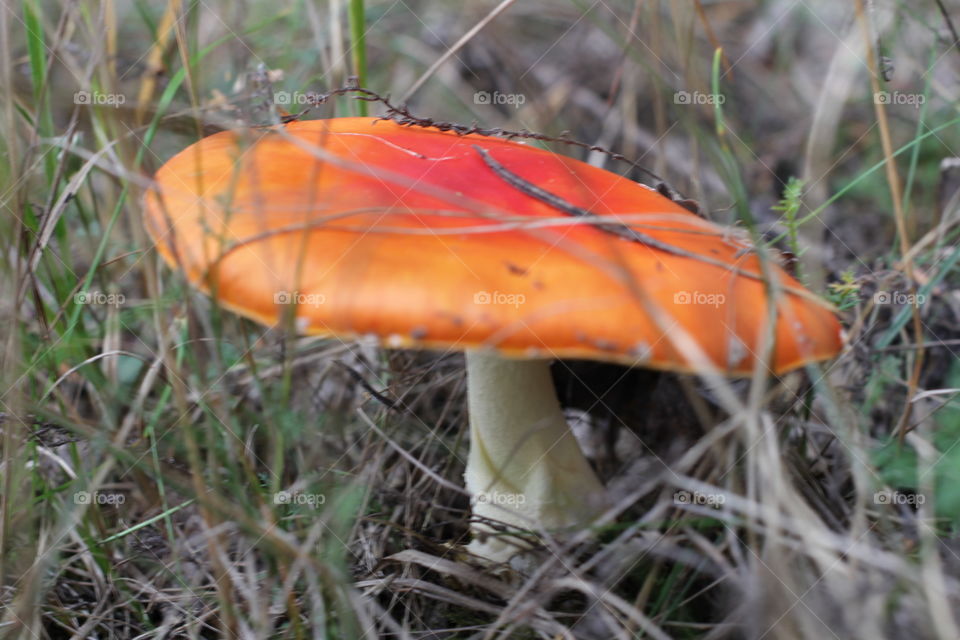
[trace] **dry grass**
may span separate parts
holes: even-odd
[[[24,3],[0,7],[0,203],[3,209],[0,314],[0,638],[750,638],[960,638],[960,446],[960,272],[959,49],[939,3],[730,2],[514,2],[369,1],[352,40],[347,13],[356,3],[102,2]],[[366,57],[366,86],[407,100],[414,113],[432,118],[574,137],[633,157],[703,204],[717,221],[748,226],[785,249],[802,250],[801,271],[811,288],[840,305],[850,345],[837,361],[777,379],[763,375],[737,382],[648,373],[578,362],[555,363],[556,381],[583,443],[617,502],[592,533],[541,541],[531,572],[490,574],[470,562],[457,546],[467,539],[468,499],[459,488],[467,446],[462,357],[456,354],[388,352],[369,345],[309,339],[254,325],[218,308],[162,265],[140,226],[140,197],[154,168],[202,134],[277,116],[268,99],[273,92],[323,91],[342,86]],[[792,224],[776,206],[791,176],[803,179]],[[355,114],[359,104],[343,97],[306,117]],[[311,497],[307,504],[276,503],[280,490]],[[582,153],[584,159],[621,171],[602,154]],[[712,504],[686,504],[677,496],[704,495]],[[726,98],[719,111],[709,100],[715,85]],[[478,91],[510,103],[476,101]]]

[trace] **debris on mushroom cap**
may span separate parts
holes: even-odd
[[[587,358],[682,371],[698,369],[677,346],[676,334],[690,335],[718,369],[736,375],[752,372],[764,340],[769,288],[776,291],[775,348],[769,366],[776,373],[835,356],[842,344],[840,326],[831,308],[773,263],[764,264],[746,241],[640,184],[573,159],[524,144],[474,135],[465,136],[369,118],[342,118],[215,134],[185,149],[157,171],[155,187],[146,194],[146,225],[162,255],[193,283],[215,294],[222,305],[266,324],[276,323],[292,303],[307,333],[351,337],[372,334],[389,346],[462,347],[490,346],[517,358],[533,351],[551,357]]]

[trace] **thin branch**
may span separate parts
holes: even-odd
[[[725,262],[676,247],[656,239],[624,224],[614,223],[594,225],[600,230],[669,254],[684,258],[695,260],[730,271],[738,275],[766,283],[765,278],[760,274],[750,272]],[[548,205],[574,217],[590,219],[596,217],[592,212],[572,204],[562,198],[531,183],[511,172],[492,157],[488,151],[474,144],[474,149],[478,151],[487,165],[506,182],[526,194]],[[796,295],[822,302],[819,298],[807,291],[787,286],[786,290]]]

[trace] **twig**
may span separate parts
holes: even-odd
[[[515,131],[498,128],[482,128],[475,123],[469,126],[456,123],[424,118],[413,115],[406,105],[394,105],[387,96],[382,96],[371,90],[358,86],[356,77],[350,77],[346,86],[325,93],[308,96],[309,106],[300,112],[281,118],[284,123],[297,120],[313,108],[327,103],[332,98],[352,94],[355,99],[371,102],[378,102],[386,106],[387,114],[381,118],[393,121],[403,126],[415,126],[453,132],[459,135],[479,135],[489,137],[501,137],[509,140],[515,138],[565,144],[602,153],[614,160],[624,162],[659,183],[667,184],[663,178],[623,155],[602,147],[570,138],[568,132],[564,132],[559,136],[553,136],[527,131]]]
[[[336,364],[340,365],[350,376],[351,378],[365,390],[375,399],[389,409],[394,410],[404,410],[398,401],[389,398],[381,392],[375,390],[369,382],[358,372],[341,360],[336,360]]]
[[[892,143],[886,111],[882,102],[874,99],[880,139],[885,159],[885,171],[891,195],[897,232],[900,243],[900,251],[911,295],[916,293],[916,283],[910,251],[911,247],[906,222],[899,177],[895,162]],[[872,71],[877,68],[870,24],[864,8],[864,0],[856,0],[856,14],[864,33],[867,61],[871,71],[870,81],[873,94],[877,95],[881,91],[878,76]],[[909,381],[909,391],[908,396],[912,397],[917,391],[924,358],[924,348],[916,349],[913,368]],[[912,406],[907,402],[898,424],[899,440],[903,442],[911,416]],[[918,306],[913,307],[913,326],[916,344],[923,345],[923,327]]]
[[[427,69],[407,91],[400,100],[405,103],[447,60],[452,57],[478,33],[511,5],[516,1],[514,0],[502,0],[502,2],[493,9],[466,33],[451,47]]]
[[[951,44],[951,48],[956,48],[960,42],[960,36],[957,31],[948,12],[943,4],[942,0],[935,0],[939,10],[951,34],[953,41]]]
[[[741,276],[764,282],[764,276],[750,272],[728,263],[679,248],[663,242],[623,224],[611,223],[601,223],[594,225],[600,230],[669,254],[706,263],[735,273]],[[571,216],[588,219],[596,217],[592,212],[577,206],[552,193],[525,180],[507,169],[492,157],[488,151],[476,145],[473,145],[488,166],[507,183],[528,195]],[[785,288],[792,293],[805,297],[813,296],[808,292],[791,287]]]

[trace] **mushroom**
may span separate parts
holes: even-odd
[[[367,118],[337,118],[218,133],[193,144],[163,165],[145,199],[145,222],[161,256],[224,307],[269,326],[293,312],[299,332],[349,340],[373,335],[385,347],[466,351],[470,443],[465,478],[476,518],[471,550],[492,561],[503,561],[525,545],[512,535],[495,535],[497,520],[511,530],[555,531],[587,525],[607,506],[604,488],[573,437],[553,388],[549,366],[555,358],[591,359],[658,369],[743,376],[760,367],[774,375],[836,355],[842,345],[841,330],[832,309],[763,255],[740,232],[708,222],[652,189],[615,174],[527,144]]]

